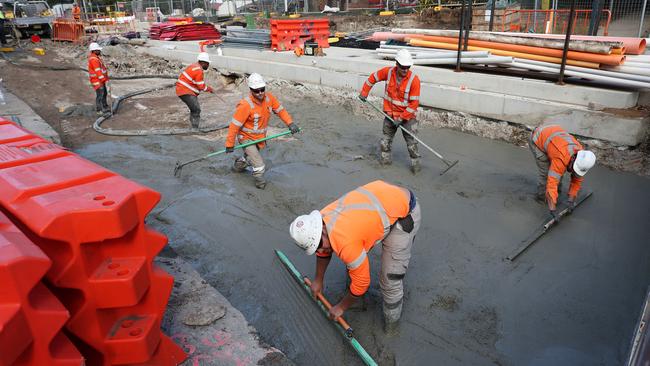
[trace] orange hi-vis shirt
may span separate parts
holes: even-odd
[[[81,18],[81,9],[78,5],[74,5],[76,6],[73,6],[72,11],[73,18],[76,20],[80,20]]]
[[[374,84],[380,81],[386,81],[384,97],[383,109],[385,113],[394,118],[400,118],[407,120],[414,118],[419,105],[420,91],[420,82],[419,77],[409,70],[407,74],[401,81],[399,85],[397,83],[397,66],[393,67],[385,67],[370,75],[362,88],[361,95],[367,97]]]
[[[260,101],[250,94],[241,100],[238,105],[229,126],[228,136],[226,140],[225,147],[234,147],[236,138],[241,144],[245,141],[254,141],[266,137],[269,119],[272,111],[288,126],[292,124],[292,118],[276,98],[271,93],[266,92],[264,100]],[[262,148],[265,146],[265,142],[260,142],[257,147]]]
[[[176,83],[176,92],[177,96],[186,95],[192,95],[197,96],[202,91],[207,91],[209,87],[205,84],[204,77],[204,71],[198,62],[189,65],[180,75]]]
[[[572,136],[564,130],[561,126],[555,125],[537,127],[533,133],[532,140],[538,148],[547,154],[550,162],[546,187],[546,196],[548,201],[554,210],[558,197],[558,186],[564,173],[565,173],[573,155],[583,149],[582,145]],[[572,173],[569,191],[569,196],[572,200],[576,198],[584,178]]]
[[[344,195],[321,210],[333,252],[346,264],[351,281],[350,292],[356,296],[361,296],[368,290],[370,283],[370,267],[367,254],[376,244],[381,242],[389,233],[393,224],[400,218],[406,217],[409,213],[410,192],[406,189],[378,180],[360,187]],[[326,256],[318,253],[317,256]]]
[[[100,57],[91,52],[89,56],[88,63],[88,70],[90,82],[94,89],[96,90],[109,81],[108,73],[106,67]]]

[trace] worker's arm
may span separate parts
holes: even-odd
[[[566,166],[561,159],[555,158],[557,159],[551,159],[550,165],[547,177],[546,192],[546,198],[549,210],[551,211],[555,211],[558,197],[558,187],[563,175],[566,170]]]
[[[271,102],[272,111],[288,126],[290,126],[293,122],[292,118],[291,116],[274,95],[270,93],[267,93]]]
[[[581,187],[584,177],[577,176],[576,174],[572,174],[571,177],[571,181],[568,194],[569,201],[574,202],[575,202],[576,198],[577,197]]]
[[[248,118],[250,111],[250,107],[247,102],[241,101],[238,105],[229,125],[228,133],[225,144],[226,149],[234,147],[238,133]]]
[[[201,67],[197,67],[193,69],[194,72],[194,70],[198,71],[196,77],[194,81],[200,91],[209,92],[212,90],[208,87],[205,82],[204,77],[204,73]]]
[[[388,72],[391,67],[385,67],[371,74],[365,82],[360,93],[360,97],[364,100],[367,98],[374,84],[378,82],[387,80]]]
[[[317,258],[316,263],[316,269],[314,279],[312,282],[311,289],[312,295],[316,298],[317,294],[322,292],[323,284],[324,280],[324,276],[328,266],[331,260],[331,253],[326,255],[320,253],[316,253]]]
[[[419,105],[420,91],[420,81],[418,77],[414,76],[411,86],[409,94],[408,105],[402,113],[400,117],[403,121],[408,121],[416,117],[416,112]]]
[[[350,277],[350,286],[343,299],[337,304],[331,308],[329,313],[331,318],[335,319],[343,315],[343,314],[349,307],[353,305],[356,300],[367,292],[370,284],[370,266],[365,249],[362,250],[351,257],[341,252],[341,257],[355,258],[350,263],[346,263],[348,269],[348,273]]]

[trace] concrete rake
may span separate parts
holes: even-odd
[[[386,118],[403,131],[411,136],[423,146],[430,151],[444,163],[448,167],[439,174],[443,175],[453,167],[459,162],[458,160],[451,162],[447,160],[439,153],[430,147],[421,140],[411,132],[402,126],[402,125],[395,122],[394,119],[387,115],[385,112],[366,100],[363,101],[368,104],[380,113]]]

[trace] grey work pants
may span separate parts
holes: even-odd
[[[396,125],[387,118],[385,118],[383,124],[383,137],[380,143],[380,147],[382,160],[390,161],[393,139],[398,129]],[[418,144],[416,140],[406,132],[402,131],[403,136],[405,140],[409,154],[413,163],[417,162],[420,156],[418,152]],[[402,126],[409,131],[416,135],[418,130],[418,121],[414,118],[403,123]]]
[[[199,128],[200,122],[200,118],[201,110],[199,102],[198,97],[194,95],[187,94],[185,95],[180,95],[179,98],[186,104],[190,111],[190,123],[193,128]]]
[[[403,287],[403,279],[407,270],[411,256],[411,251],[413,243],[420,226],[421,218],[420,205],[416,200],[416,204],[410,214],[413,220],[413,228],[410,233],[405,232],[398,220],[394,225],[387,237],[383,240],[381,260],[380,281],[380,286],[383,297],[383,309],[385,320],[390,323],[399,320],[402,311]]]
[[[546,195],[546,186],[548,173],[550,166],[550,162],[546,153],[537,147],[537,146],[532,140],[532,133],[529,139],[529,148],[535,159],[536,164],[538,169],[538,177],[537,181],[536,194],[539,199],[544,199]]]
[[[6,39],[5,30],[5,21],[4,19],[0,19],[0,44],[4,45],[7,43]],[[1,9],[0,11],[2,11]]]
[[[107,102],[107,93],[108,95],[106,84],[102,84],[102,86],[95,90],[96,94],[96,111],[99,112],[108,112],[111,110],[110,109]]]

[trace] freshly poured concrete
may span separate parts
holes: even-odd
[[[553,82],[470,72],[457,73],[450,69],[415,66],[414,71],[420,76],[422,83],[420,103],[424,106],[473,114],[479,116],[531,126],[565,120],[568,131],[577,135],[610,141],[622,145],[638,145],[643,139],[648,127],[647,113],[628,114],[618,110],[636,107],[640,93],[635,91],[615,90],[568,84],[560,87]],[[259,72],[264,76],[297,82],[351,90],[359,90],[370,73],[393,62],[378,59],[373,51],[332,47],[326,50],[327,57],[297,57],[291,52],[279,52],[224,48],[224,56],[218,56],[214,50],[208,49],[212,54],[212,68],[243,73]],[[149,41],[149,45],[136,50],[157,56],[189,63],[195,61],[198,46],[196,42],[177,42]],[[383,86],[373,88],[373,93],[378,96],[383,95]]]
[[[163,200],[148,220],[169,236],[171,247],[238,308],[266,341],[300,365],[359,365],[357,357],[294,282],[272,252],[276,248],[283,250],[303,273],[313,277],[315,258],[306,256],[291,242],[287,227],[296,215],[319,209],[346,192],[377,178],[412,188],[421,202],[423,222],[413,249],[413,258],[405,280],[406,296],[400,335],[386,339],[381,328],[381,302],[377,277],[380,247],[370,253],[373,278],[365,312],[348,312],[346,316],[364,347],[383,365],[615,365],[622,364],[650,275],[649,221],[650,217],[650,180],[597,167],[587,177],[584,188],[595,191],[593,196],[512,264],[502,259],[547,217],[546,209],[533,201],[535,165],[528,149],[450,131],[423,128],[420,137],[452,160],[461,159],[458,165],[441,177],[442,163],[422,148],[423,172],[413,177],[408,170],[408,156],[401,136],[396,137],[393,167],[381,168],[377,162],[377,143],[380,137],[380,119],[369,121],[335,105],[324,106],[312,100],[290,100],[280,91],[275,92],[305,130],[299,136],[272,141],[263,153],[267,162],[269,186],[263,191],[255,189],[250,175],[230,172],[234,153],[185,167],[180,180],[171,174],[176,160],[188,160],[222,148],[225,135],[139,138],[91,144],[77,151],[84,156],[163,193]],[[326,279],[326,295],[334,302],[345,288],[345,269],[339,260],[332,260]]]

